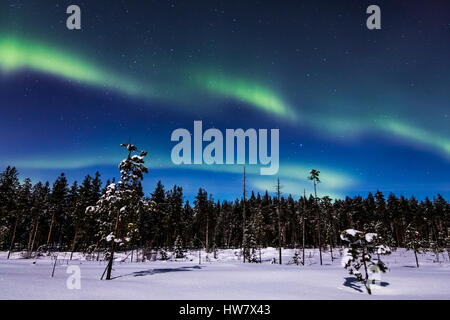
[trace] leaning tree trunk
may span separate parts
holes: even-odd
[[[54,212],[52,215],[49,231],[46,244],[47,248],[48,248],[48,247],[50,240],[52,232],[52,230],[54,222]]]
[[[414,250],[415,257],[416,263],[417,268],[419,268],[419,264],[417,254],[417,250]]]
[[[31,255],[34,249],[34,245],[38,229],[39,224],[39,220],[37,220],[36,225],[34,232],[33,238],[31,243],[30,254]]]
[[[33,239],[34,232],[36,225],[36,219],[33,219],[32,227],[30,232],[29,234],[29,238],[28,242],[27,247],[28,252],[30,252],[32,239]]]

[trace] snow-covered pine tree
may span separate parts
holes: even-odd
[[[356,276],[357,280],[364,283],[369,294],[371,294],[371,291],[369,279],[369,268],[373,266],[378,267],[378,270],[382,272],[386,272],[387,268],[385,264],[379,260],[375,262],[372,259],[371,253],[375,252],[381,255],[390,253],[390,248],[382,244],[377,241],[377,234],[373,233],[364,233],[360,231],[352,229],[346,229],[341,235],[341,239],[349,243],[349,247],[346,252],[346,253],[342,259],[342,265],[349,270],[349,274]],[[364,276],[361,272],[364,271]]]
[[[261,264],[261,249],[264,243],[267,234],[266,229],[263,212],[261,208],[261,205],[259,205],[256,211],[254,218],[254,231],[255,239],[258,249],[259,261]]]
[[[182,239],[180,235],[178,235],[176,239],[174,244],[174,248],[173,250],[175,254],[175,258],[184,258],[184,254],[183,247]]]
[[[440,262],[439,254],[441,254],[444,250],[443,251],[443,246],[441,244],[445,241],[443,232],[439,231],[435,232],[437,231],[431,227],[432,232],[430,232],[428,242],[428,246],[432,252],[434,252],[436,258],[435,262]]]
[[[144,159],[147,154],[145,151],[140,151],[138,156],[132,154],[139,151],[136,146],[131,144],[122,144],[121,146],[126,148],[128,152],[128,157],[119,163],[119,168],[121,175],[121,180],[116,183],[112,183],[107,186],[105,194],[102,195],[96,206],[87,207],[86,212],[97,214],[108,218],[101,223],[101,233],[105,240],[111,243],[106,279],[110,280],[116,245],[122,246],[126,243],[129,243],[133,238],[138,236],[138,231],[137,222],[140,215],[147,211],[149,203],[143,199],[142,189],[140,183],[144,177],[144,173],[148,173],[148,169],[144,164]]]
[[[296,250],[293,257],[293,263],[297,265],[299,265],[301,263],[299,254]]]
[[[181,235],[183,230],[182,223],[183,199],[183,192],[181,187],[175,185],[172,189],[168,191],[166,196],[167,200],[167,213],[164,225],[165,240],[168,244],[172,243],[172,244],[176,241],[177,237]],[[166,246],[169,247],[169,245]]]
[[[246,231],[246,246],[245,250],[247,251],[246,253],[247,261],[250,263],[258,263],[260,262],[258,249],[254,229],[255,231],[255,225],[253,221],[249,226]]]
[[[416,228],[414,224],[410,223],[406,229],[405,234],[405,246],[407,250],[410,250],[414,252],[416,264],[417,268],[419,268],[418,256],[417,255],[418,253],[422,253],[426,246],[426,243],[422,238]]]

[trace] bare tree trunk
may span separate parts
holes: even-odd
[[[75,233],[73,241],[71,250],[70,261],[72,260],[74,250],[75,250],[76,241],[78,233],[78,228]]]
[[[318,225],[318,243],[320,259],[320,265],[322,265],[322,260],[321,235],[321,226],[320,228],[321,221],[320,208],[318,208],[317,199],[316,185],[316,181],[314,179],[314,185],[315,199],[316,211],[317,209],[318,222],[317,227]]]
[[[209,251],[209,214],[207,211],[206,216],[206,231],[205,248],[207,254]]]
[[[46,244],[47,246],[48,247],[50,240],[53,226],[54,222],[54,212],[52,215],[51,222],[48,235]]]
[[[7,258],[8,260],[10,257],[10,255],[13,248],[15,236],[16,235],[16,231],[18,222],[18,216],[16,216],[16,218],[15,222],[12,236],[9,250]]]
[[[282,262],[282,254],[281,231],[281,226],[280,207],[280,182],[278,177],[277,184],[277,201],[278,199],[277,206],[277,212],[278,230],[278,237],[279,255],[279,263],[281,266]]]
[[[279,208],[277,208],[278,224],[278,238],[279,256],[279,264],[282,264],[282,252],[281,245],[282,247],[281,238],[281,229],[280,212]]]
[[[98,239],[95,246],[95,251],[96,249],[97,253],[96,261],[100,261],[99,260],[100,251],[98,247],[99,241]]]
[[[35,218],[33,219],[32,228],[29,234],[29,238],[27,246],[27,250],[29,253],[31,249],[31,245],[33,238],[34,233],[36,226],[37,218]]]
[[[333,247],[331,243],[330,244],[330,250],[332,263],[334,261],[333,254]]]
[[[38,229],[39,224],[39,220],[37,220],[36,225],[34,232],[33,238],[32,240],[30,254],[32,254],[34,247],[35,240]]]
[[[305,265],[305,216],[306,210],[305,206],[306,200],[306,192],[304,188],[304,197],[303,204],[302,223],[302,256],[303,254],[302,260],[302,264]]]
[[[331,259],[333,263],[334,261],[333,252],[333,248],[335,244],[335,231],[333,221],[333,216],[330,211],[329,217],[331,229],[330,245]]]
[[[242,227],[243,231],[242,245],[243,249],[243,263],[245,263],[246,257],[246,176],[245,165],[244,168],[244,179],[243,202],[243,223]]]
[[[232,229],[230,225],[230,227],[228,237],[227,244],[228,248],[230,248],[231,242],[232,233]]]

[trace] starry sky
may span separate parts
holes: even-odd
[[[446,1],[288,1],[250,0],[168,1],[164,0],[144,1],[29,1],[0,0],[0,169],[12,164],[18,168],[22,177],[52,181],[63,171],[71,181],[100,170],[104,179],[118,176],[117,164],[125,155],[118,144],[130,141],[149,152],[147,164],[150,170],[143,183],[145,192],[150,193],[159,179],[167,186],[175,184],[183,187],[186,199],[192,199],[200,187],[204,187],[218,199],[232,199],[242,193],[242,165],[174,165],[169,157],[175,142],[170,141],[171,132],[179,127],[193,131],[193,120],[202,120],[205,128],[280,129],[280,170],[276,176],[259,176],[259,166],[247,166],[247,183],[249,191],[275,191],[276,178],[280,178],[283,193],[295,195],[312,192],[312,184],[306,178],[311,167],[322,171],[318,195],[339,198],[381,190],[421,198],[439,193],[450,198],[450,4]],[[79,4],[82,16],[82,30],[71,31],[66,28],[66,7],[71,4]],[[382,30],[366,29],[366,8],[373,3],[381,7]]]

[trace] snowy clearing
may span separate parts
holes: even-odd
[[[215,260],[210,253],[206,262],[206,253],[202,253],[202,264],[198,265],[198,252],[192,251],[186,259],[175,261],[121,262],[127,254],[118,254],[113,270],[113,281],[99,281],[107,262],[86,261],[81,254],[75,254],[72,261],[68,261],[69,253],[59,253],[54,277],[51,278],[53,263],[50,257],[43,257],[37,260],[29,259],[21,259],[20,253],[14,253],[10,260],[6,260],[7,253],[0,251],[0,299],[207,299],[284,299],[288,300],[295,299],[450,299],[450,262],[446,253],[440,256],[440,262],[434,262],[435,258],[434,253],[423,254],[419,256],[420,268],[415,268],[414,253],[399,249],[389,256],[383,258],[389,267],[389,273],[383,274],[380,284],[372,285],[373,295],[368,295],[364,287],[355,281],[342,266],[339,251],[334,252],[336,258],[332,264],[329,252],[324,255],[324,266],[318,264],[318,253],[307,249],[306,266],[292,264],[293,249],[283,250],[284,265],[270,264],[271,259],[277,256],[277,249],[269,248],[262,251],[262,264],[244,264],[240,261],[239,250],[220,250]],[[81,289],[67,289],[66,282],[70,274],[66,274],[68,265],[79,266],[81,271]]]

